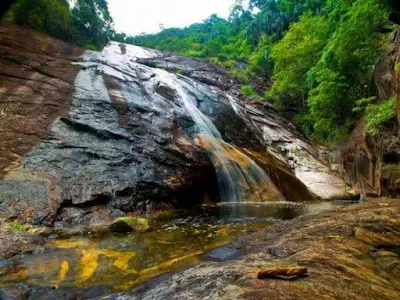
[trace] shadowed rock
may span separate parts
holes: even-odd
[[[354,130],[348,137],[344,146],[341,151],[341,159],[348,182],[354,185],[361,194],[369,196],[383,196],[400,197],[400,73],[396,69],[400,61],[400,30],[396,30],[389,45],[386,53],[376,66],[375,73],[375,81],[380,102],[384,102],[391,98],[397,99],[396,105],[397,115],[397,119],[387,125],[378,136],[373,136],[366,133],[366,125],[364,120],[360,120],[356,125]]]
[[[1,58],[0,90],[5,104],[2,109],[4,118],[0,120],[0,132],[4,138],[0,142],[0,172],[3,179],[0,183],[0,215],[17,215],[21,220],[37,224],[64,226],[106,222],[132,211],[143,210],[148,212],[168,206],[191,206],[201,203],[204,197],[217,201],[219,194],[214,161],[210,160],[210,151],[197,142],[201,128],[187,106],[188,98],[198,113],[209,119],[219,132],[221,141],[235,151],[226,151],[231,157],[223,158],[235,162],[239,158],[231,154],[237,150],[253,160],[253,173],[265,172],[271,181],[262,182],[261,201],[284,198],[292,201],[313,200],[315,195],[324,198],[348,198],[347,188],[340,179],[329,173],[328,167],[320,161],[311,146],[303,140],[292,125],[282,119],[268,106],[263,107],[241,96],[239,86],[222,68],[202,61],[179,57],[130,45],[112,43],[101,52],[87,51],[81,56],[82,51],[41,34],[13,26],[0,27],[0,50],[4,52]],[[312,176],[303,176],[304,172],[311,172]],[[247,172],[244,166],[240,172]]]

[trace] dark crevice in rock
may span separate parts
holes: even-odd
[[[115,195],[117,196],[115,197],[124,197],[131,196],[133,195],[135,191],[134,188],[130,187],[128,187],[124,189],[119,191],[116,191]]]
[[[397,151],[393,150],[391,151],[389,151],[383,154],[383,162],[387,164],[393,164],[400,163],[400,152],[398,149]]]
[[[121,134],[104,129],[98,129],[91,126],[90,125],[75,121],[65,118],[60,118],[60,122],[61,121],[69,126],[74,130],[92,134],[98,138],[101,139],[108,140],[112,139],[119,140],[127,140],[131,139],[129,136]]]

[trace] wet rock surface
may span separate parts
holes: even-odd
[[[377,199],[366,203],[337,209],[322,213],[306,215],[290,221],[275,225],[262,231],[241,239],[246,245],[245,254],[236,259],[225,262],[205,262],[187,270],[164,276],[159,279],[135,288],[132,292],[113,295],[105,299],[291,299],[308,299],[313,297],[320,298],[322,294],[328,299],[396,299],[400,297],[399,256],[400,237],[399,224],[400,200]],[[258,273],[266,270],[285,275],[292,274],[302,275],[294,280],[282,280],[274,277],[258,279]],[[308,275],[304,277],[306,270]]]
[[[5,216],[12,215],[30,223],[51,225],[57,222],[58,226],[81,225],[98,221],[106,221],[138,208],[152,210],[162,201],[177,204],[184,198],[189,206],[199,202],[207,190],[213,189],[214,172],[206,153],[191,140],[192,122],[182,113],[176,122],[167,99],[157,94],[156,83],[149,84],[150,90],[146,90],[146,82],[152,77],[152,71],[148,68],[144,70],[137,64],[128,65],[132,57],[125,59],[121,56],[103,63],[104,57],[99,53],[88,53],[81,57],[83,51],[35,32],[12,26],[1,27],[2,71],[0,83],[3,101],[0,129],[2,133],[1,158],[0,213]]]
[[[111,232],[120,233],[127,233],[135,231],[144,231],[149,230],[150,226],[148,220],[144,218],[124,217],[123,218],[119,218],[115,220],[112,224],[109,225],[109,229]]]
[[[44,239],[39,236],[22,231],[17,230],[10,226],[10,222],[4,219],[0,219],[0,266],[2,262],[7,263],[6,259],[10,258],[25,251],[33,251],[37,247],[45,243],[45,239]]]
[[[376,67],[375,76],[375,82],[378,92],[380,102],[393,98],[397,99],[396,107],[397,111],[397,119],[386,126],[378,136],[372,136],[366,133],[365,120],[360,120],[353,131],[349,136],[341,151],[341,157],[347,181],[358,189],[360,193],[369,196],[383,196],[400,197],[400,73],[396,68],[400,61],[400,31],[397,29],[388,47],[387,52]]]
[[[319,159],[317,152],[305,141],[291,124],[279,117],[269,105],[255,102],[239,94],[240,87],[219,67],[202,61],[163,54],[157,51],[113,43],[100,52],[83,51],[38,33],[12,26],[2,26],[0,30],[1,67],[0,86],[2,100],[0,131],[5,138],[0,141],[1,160],[0,201],[0,215],[11,215],[29,223],[62,226],[83,225],[99,222],[108,222],[129,212],[139,210],[149,212],[171,205],[190,206],[201,203],[204,198],[218,199],[218,186],[214,166],[207,151],[198,141],[199,127],[182,98],[184,93],[202,114],[209,118],[232,149],[239,149],[262,167],[271,179],[268,188],[276,187],[286,200],[312,200],[315,196],[326,199],[350,197],[348,188],[340,178],[330,172],[325,162]],[[275,198],[276,192],[268,196]]]
[[[263,269],[262,269],[258,272],[257,277],[259,279],[273,279],[292,280],[308,276],[308,272],[307,268],[303,267],[283,266],[279,266],[275,267]]]
[[[227,72],[215,65],[196,59],[186,58],[163,54],[159,54],[152,57],[137,59],[141,63],[153,67],[157,67],[181,74],[212,87],[219,93],[220,102],[211,102],[206,99],[201,99],[199,106],[203,113],[212,118],[214,122],[226,141],[242,147],[265,153],[294,172],[296,176],[316,197],[323,199],[350,199],[358,196],[342,178],[330,170],[328,162],[323,159],[312,145],[302,137],[293,124],[280,117],[270,104],[266,102],[259,102],[240,94],[240,85],[229,77]],[[233,124],[232,119],[237,119]]]

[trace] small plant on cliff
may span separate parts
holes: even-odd
[[[240,89],[243,94],[249,96],[256,96],[257,94],[253,87],[250,85],[245,85],[241,86],[241,89]]]
[[[356,105],[354,109],[353,107],[353,112],[358,113],[364,113],[366,109],[369,105],[374,104],[377,100],[375,96],[373,97],[363,98],[356,101]]]
[[[395,72],[400,73],[400,62],[397,62],[395,66]]]
[[[397,99],[391,98],[380,104],[371,104],[366,107],[365,114],[366,128],[366,132],[372,135],[378,135],[381,131],[382,126],[396,117],[396,113],[394,107]]]
[[[356,106],[353,110],[353,112],[360,113],[364,113],[364,117],[366,124],[366,133],[373,135],[378,135],[381,131],[383,125],[391,120],[396,117],[395,106],[396,101],[393,97],[381,103],[377,104],[376,101],[377,101],[376,97],[370,97],[368,98],[363,98],[357,101],[356,102]]]
[[[23,232],[27,231],[27,230],[26,226],[22,224],[15,220],[16,221],[11,222],[10,225],[12,228],[18,231],[23,231]]]

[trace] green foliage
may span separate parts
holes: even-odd
[[[241,87],[241,92],[245,95],[250,96],[254,96],[258,95],[257,93],[251,85],[244,85],[242,86]]]
[[[278,109],[292,117],[301,128],[309,137],[327,141],[334,141],[344,136],[351,128],[355,119],[360,116],[360,112],[369,105],[376,93],[373,82],[374,66],[385,50],[388,35],[380,33],[379,28],[388,28],[388,6],[386,0],[250,0],[249,10],[245,10],[241,5],[242,1],[238,0],[228,21],[213,16],[199,24],[195,24],[183,29],[166,29],[158,34],[141,36],[127,40],[139,45],[175,52],[184,55],[206,58],[228,69],[232,75],[243,83],[242,92],[246,94],[252,94],[250,87],[254,76],[273,77],[273,87],[263,95],[275,104]]]
[[[230,72],[230,73],[232,77],[238,80],[243,83],[248,83],[250,82],[251,74],[249,74],[248,70],[241,70],[235,69]]]
[[[265,34],[263,34],[260,39],[255,49],[250,56],[248,60],[248,70],[253,73],[267,77],[272,73],[274,64],[273,59],[271,56],[271,49],[273,45],[273,41],[270,37]]]
[[[400,62],[399,62],[397,63],[396,63],[395,67],[395,71],[398,73],[400,73]]]
[[[67,0],[17,0],[6,16],[6,20],[27,27],[34,29],[71,43],[97,50],[103,46],[114,36],[120,39],[124,38],[123,34],[114,34],[112,19],[108,10],[108,5],[106,0],[76,0],[71,11]]]
[[[285,104],[289,107],[301,111],[305,109],[305,99],[309,89],[306,79],[306,76],[310,69],[314,67],[327,43],[332,30],[326,16],[313,16],[309,13],[300,17],[299,21],[292,24],[289,30],[282,40],[277,43],[272,49],[271,57],[275,63],[274,74],[273,78],[275,82],[271,91],[280,95],[285,95],[285,102],[280,106],[286,110]]]
[[[271,36],[278,40],[283,37],[291,22],[297,21],[300,16],[305,12],[312,11],[318,14],[321,12],[324,5],[327,1],[325,0],[256,0],[249,0],[250,8],[257,8],[261,10],[255,17],[248,27],[247,32],[251,35],[254,42],[258,42],[260,37],[264,34]]]
[[[27,231],[27,230],[26,226],[22,224],[15,220],[16,221],[11,222],[10,225],[12,228],[18,231],[22,231],[23,232]]]
[[[356,116],[353,111],[358,99],[372,97],[375,93],[374,89],[369,87],[374,71],[374,66],[378,59],[383,54],[386,36],[380,33],[375,29],[386,24],[387,12],[376,0],[363,0],[349,1],[341,0],[328,15],[332,27],[335,31],[323,51],[318,62],[307,74],[307,82],[310,89],[307,101],[310,115],[314,121],[314,132],[316,136],[329,140],[341,139],[341,133],[346,134]]]
[[[126,40],[128,37],[125,33],[121,32],[120,33],[114,32],[112,38],[112,40],[122,43],[126,43]]]
[[[166,29],[155,35],[143,35],[136,37],[130,37],[126,38],[126,42],[149,48],[153,48],[169,52],[173,52],[185,56],[205,58],[229,70],[238,78],[242,78],[247,83],[247,77],[252,77],[251,73],[258,72],[262,74],[264,71],[259,63],[264,63],[264,45],[260,45],[257,56],[254,51],[257,47],[252,44],[251,40],[246,33],[246,27],[249,21],[252,17],[250,13],[245,11],[239,7],[233,10],[229,20],[222,19],[215,15],[211,16],[202,23],[192,25],[184,29],[172,28]],[[250,62],[251,66],[249,70],[244,70],[247,66],[241,66],[241,64]]]
[[[113,21],[108,9],[108,5],[106,0],[77,0],[72,10],[71,23],[76,32],[79,43],[84,44],[90,44],[98,46],[102,46],[106,44],[114,34],[113,27]]]
[[[97,51],[101,50],[100,47],[97,46],[92,44],[85,44],[84,46],[83,44],[83,48],[87,49],[88,50]]]
[[[360,99],[356,101],[356,105],[353,109],[353,112],[358,113],[363,113],[367,107],[371,104],[372,104],[377,101],[376,97],[374,95],[373,97],[365,98]]]
[[[395,109],[396,99],[392,98],[378,104],[369,104],[365,109],[366,132],[372,135],[376,135],[380,134],[383,125],[396,117],[396,113]]]
[[[70,12],[68,2],[65,0],[17,0],[6,17],[7,19],[20,25],[41,31],[57,38],[70,40],[72,33],[70,26]]]

